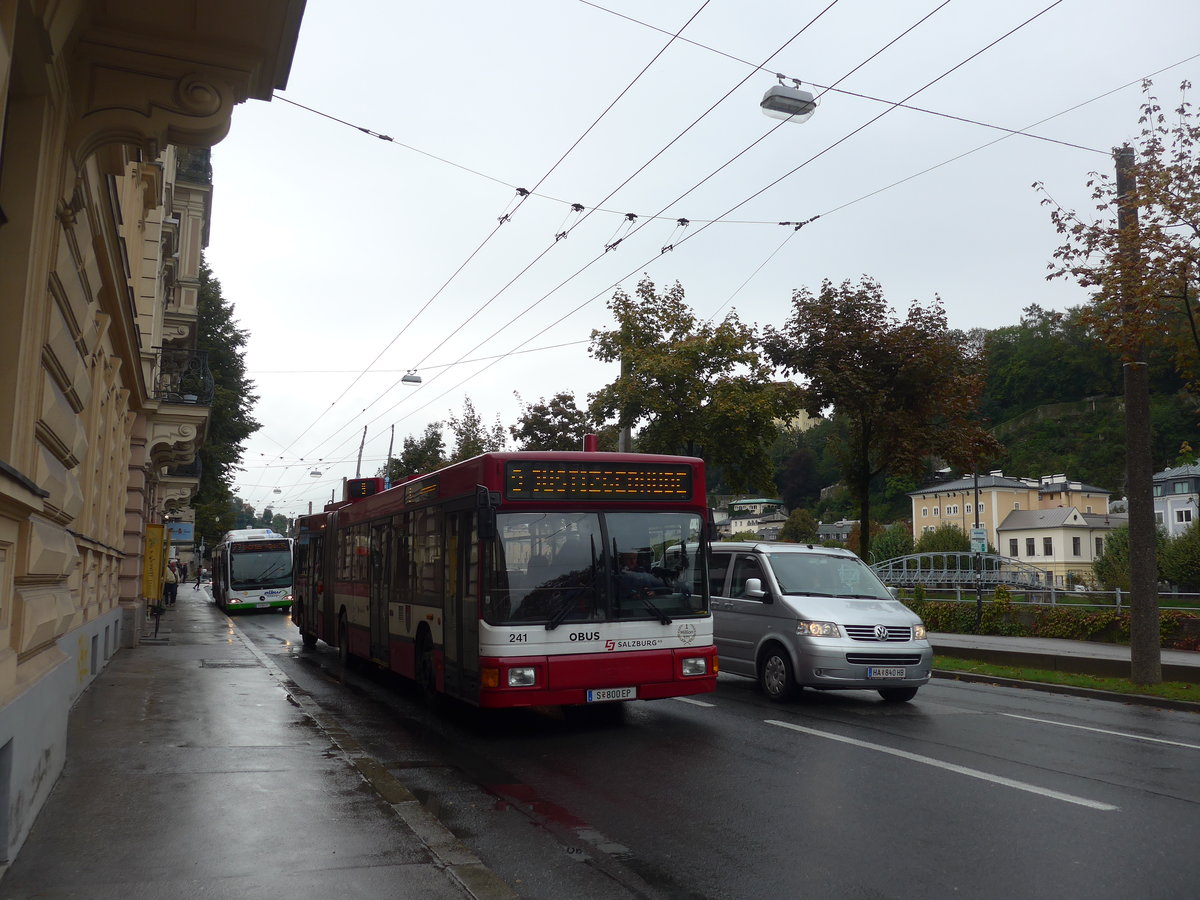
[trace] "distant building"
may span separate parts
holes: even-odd
[[[1128,516],[1116,514],[1083,514],[1073,507],[1055,507],[1046,509],[1012,510],[998,528],[999,536],[996,548],[999,553],[1028,563],[1051,573],[1057,586],[1065,586],[1070,575],[1078,581],[1092,577],[1092,564],[1103,553],[1110,531],[1128,523]]]
[[[840,520],[833,523],[818,523],[818,541],[822,543],[829,541],[847,542],[853,529],[859,524],[859,520]]]
[[[1164,470],[1153,475],[1153,500],[1156,523],[1168,536],[1178,536],[1200,517],[1200,460],[1191,464]]]
[[[912,529],[914,542],[923,534],[942,525],[953,524],[969,534],[977,520],[985,530],[988,543],[1003,553],[996,530],[1012,511],[1075,507],[1084,515],[1102,515],[1108,513],[1111,491],[1069,480],[1065,474],[1047,475],[1037,479],[1006,476],[998,469],[978,477],[978,501],[976,506],[974,474],[927,485],[909,493],[912,505]]]

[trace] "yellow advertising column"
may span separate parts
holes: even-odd
[[[164,528],[163,524],[146,524],[145,529],[141,594],[150,604],[158,604],[162,600],[166,550]]]

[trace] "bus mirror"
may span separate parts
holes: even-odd
[[[477,521],[477,535],[480,540],[489,541],[495,538],[496,530],[496,518],[493,494],[483,485],[477,485],[476,491]]]

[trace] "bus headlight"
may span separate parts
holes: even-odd
[[[507,684],[511,687],[519,687],[534,686],[536,683],[536,669],[533,667],[514,667],[507,670]]]
[[[692,657],[682,659],[682,675],[686,677],[691,676],[703,675],[707,674],[707,659],[704,657]]]

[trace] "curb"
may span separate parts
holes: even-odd
[[[1102,700],[1196,713],[1200,713],[1200,702],[1176,700],[1147,695],[1123,693],[1051,683],[1021,680],[961,671],[933,669],[932,673],[933,677],[972,683],[992,684],[998,686],[1029,689],[1049,693],[1057,693],[1084,698]]]

